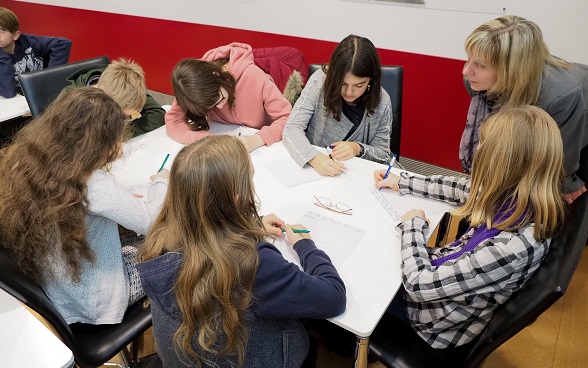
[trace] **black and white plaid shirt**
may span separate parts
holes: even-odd
[[[454,347],[467,343],[480,334],[492,316],[495,309],[521,287],[539,266],[548,250],[550,239],[540,242],[534,239],[534,223],[512,232],[501,231],[496,237],[484,240],[470,253],[466,252],[456,259],[448,261],[437,267],[431,265],[431,260],[460,250],[471,238],[474,229],[469,230],[452,249],[428,248],[425,243],[424,231],[428,226],[424,219],[416,217],[411,220],[399,224],[397,228],[402,235],[402,260],[403,282],[406,293],[407,312],[411,324],[418,334],[434,348]],[[454,204],[463,204],[468,197],[470,187],[469,178],[434,176],[423,178],[402,173],[399,185],[401,194],[409,194],[442,200]]]

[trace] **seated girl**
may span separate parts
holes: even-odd
[[[357,36],[350,35],[339,44],[331,55],[330,63],[312,75],[294,106],[284,130],[284,144],[295,161],[301,166],[308,163],[321,175],[335,176],[347,168],[342,162],[356,156],[379,162],[390,162],[391,106],[390,97],[381,86],[381,66],[377,50],[369,39]],[[326,155],[312,146],[332,147],[332,154]]]
[[[152,177],[152,183],[145,201],[135,197],[115,184],[107,168],[120,154],[124,139],[130,134],[129,124],[120,107],[104,92],[96,88],[82,87],[67,92],[19,132],[0,160],[0,235],[4,245],[13,255],[21,269],[39,283],[67,323],[112,324],[121,322],[127,306],[144,296],[134,264],[136,248],[132,246],[122,247],[119,237],[118,224],[139,234],[145,234],[157,215],[166,192],[168,171],[164,171]]]
[[[383,180],[384,171],[375,172],[376,187],[388,187],[401,192],[464,205],[453,214],[469,217],[471,227],[459,240],[443,247],[426,248],[424,233],[428,226],[424,211],[412,210],[405,214],[397,228],[402,235],[402,257],[403,287],[392,303],[389,312],[398,317],[408,321],[423,340],[435,348],[455,347],[469,342],[481,333],[497,308],[522,287],[540,265],[548,251],[551,239],[563,222],[564,203],[560,193],[564,173],[562,140],[557,124],[545,111],[533,106],[524,106],[519,108],[503,109],[492,116],[481,126],[479,147],[474,155],[471,179],[441,176],[419,177],[402,173],[400,177],[392,174]]]
[[[177,64],[172,74],[172,83],[175,99],[165,117],[167,136],[180,143],[188,144],[209,135],[209,120],[229,124],[243,125],[260,130],[257,134],[240,137],[250,152],[263,145],[268,146],[282,139],[282,132],[291,110],[291,105],[268,75],[255,65],[251,46],[237,42],[208,51],[201,60],[185,59]]]
[[[315,246],[308,234],[293,233],[293,228],[304,229],[301,225],[288,225],[274,215],[259,216],[256,209],[256,197],[253,185],[253,167],[246,149],[236,137],[218,135],[206,138],[181,149],[171,168],[170,189],[160,214],[139,253],[138,268],[143,286],[151,301],[156,350],[166,367],[204,366],[225,367],[300,367],[308,351],[308,336],[299,318],[331,318],[345,311],[346,300],[345,287],[329,257]],[[285,228],[287,239],[299,256],[303,270],[285,260],[277,248],[265,241],[267,235],[280,236]]]

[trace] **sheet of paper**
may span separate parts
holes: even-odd
[[[273,174],[284,187],[288,188],[299,185],[301,184],[318,180],[323,177],[315,171],[312,167],[300,168],[290,157],[267,163],[266,164],[267,169]]]
[[[370,193],[375,197],[378,202],[390,216],[394,221],[400,221],[400,216],[394,207],[394,206],[391,201],[390,201],[377,189],[373,187],[372,187],[370,188],[369,189]]]

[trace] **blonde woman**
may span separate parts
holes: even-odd
[[[209,367],[300,367],[308,351],[308,338],[299,318],[329,318],[344,312],[346,302],[345,287],[328,256],[316,247],[308,234],[293,233],[292,228],[274,215],[261,217],[257,214],[253,181],[253,168],[246,148],[237,138],[219,135],[206,137],[182,149],[172,165],[169,191],[160,214],[139,254],[141,263],[137,265],[145,291],[151,300],[156,349],[166,367],[202,366]],[[285,260],[277,249],[265,240],[269,232],[276,236],[282,236],[283,227],[288,240],[299,256],[303,270]]]
[[[469,342],[481,332],[492,317],[494,310],[522,286],[540,265],[549,248],[550,240],[563,222],[564,204],[560,194],[560,187],[563,176],[562,161],[563,153],[562,142],[557,125],[545,111],[533,106],[506,108],[490,117],[481,127],[479,146],[474,156],[471,179],[444,176],[418,177],[402,173],[400,177],[393,174],[384,179],[385,170],[375,172],[376,187],[389,187],[402,193],[432,198],[463,206],[454,213],[469,218],[471,226],[462,237],[453,243],[442,247],[426,248],[424,233],[428,226],[424,211],[412,210],[405,214],[397,228],[402,235],[402,260],[403,286],[389,309],[389,313],[407,321],[426,342],[435,348],[455,347]]]
[[[586,191],[585,183],[588,178],[588,151],[585,147],[588,140],[588,131],[585,126],[588,122],[588,66],[569,63],[550,54],[539,27],[534,23],[521,17],[509,15],[492,20],[476,28],[466,40],[465,44],[468,60],[463,70],[466,87],[472,96],[466,124],[461,140],[459,153],[464,171],[469,172],[478,142],[480,125],[492,114],[504,108],[529,104],[543,108],[558,124],[565,147],[564,168],[566,175],[562,189],[566,201],[570,203],[582,193]]]

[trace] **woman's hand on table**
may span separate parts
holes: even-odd
[[[246,136],[242,135],[238,137],[245,146],[249,153],[256,149],[264,145],[265,144],[263,140],[258,134],[253,134],[255,135],[250,135]]]
[[[285,226],[285,222],[274,214],[269,214],[265,215],[261,218],[264,229],[271,235],[278,237],[282,236],[283,233],[281,229]]]
[[[327,176],[334,176],[339,175],[342,171],[347,170],[346,166],[342,163],[329,157],[328,155],[320,154],[315,157],[308,162],[320,175]]]
[[[416,217],[420,217],[423,218],[427,223],[431,222],[429,220],[425,215],[424,211],[419,209],[412,209],[401,216],[401,222],[405,222],[412,219]]]
[[[300,224],[295,224],[291,225],[287,224],[285,225],[284,226],[286,235],[289,242],[292,246],[297,242],[300,240],[305,239],[311,239],[311,237],[309,233],[296,233],[293,231],[294,229],[299,230],[306,230],[308,229]]]
[[[157,179],[168,179],[169,181],[170,175],[170,171],[167,169],[162,169],[161,171],[155,174],[150,176],[151,181],[155,181]]]
[[[341,141],[330,144],[333,147],[331,155],[333,159],[338,160],[346,160],[350,159],[359,155],[360,149],[360,145],[355,142]]]
[[[387,169],[381,169],[383,170],[378,170],[374,172],[375,187],[379,189],[385,187],[387,187],[398,192],[399,188],[398,184],[400,177],[390,172],[385,180],[384,177],[386,175]]]

